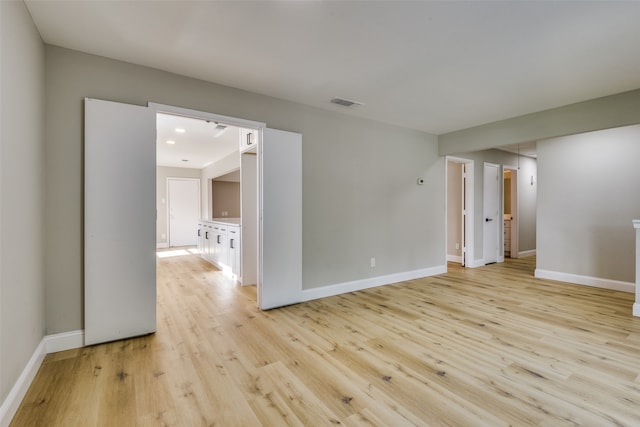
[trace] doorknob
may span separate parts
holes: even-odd
[[[486,218],[485,220],[486,222],[490,222],[494,220],[491,218]]]

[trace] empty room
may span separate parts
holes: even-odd
[[[0,2],[0,243],[0,426],[481,425],[640,425],[640,284],[640,197],[634,188],[640,181],[640,1],[525,1],[521,2],[343,1],[68,1],[10,0]]]

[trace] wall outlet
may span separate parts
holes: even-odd
[[[460,248],[460,244],[458,243],[456,243],[455,248],[457,250],[461,249]]]
[[[162,239],[166,239],[166,234],[163,233],[161,236]]]
[[[376,266],[376,261],[375,257],[372,257],[370,260],[370,265],[372,268]]]

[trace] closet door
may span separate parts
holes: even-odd
[[[258,152],[259,170],[259,204],[260,232],[258,280],[258,305],[262,310],[300,302],[302,294],[302,134],[265,128]]]
[[[155,200],[156,142],[155,112],[149,108],[86,98],[85,103],[85,126],[84,287],[85,344],[88,345],[151,333],[156,330]]]

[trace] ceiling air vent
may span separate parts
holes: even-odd
[[[358,106],[365,105],[361,102],[355,101],[337,97],[335,97],[329,102],[339,105],[347,107],[352,107],[350,106],[356,105]]]

